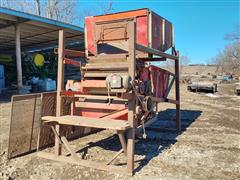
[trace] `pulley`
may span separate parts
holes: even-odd
[[[150,96],[146,96],[145,98],[144,96],[143,103],[143,107],[146,112],[148,112],[152,111],[153,107],[153,102],[151,97]]]

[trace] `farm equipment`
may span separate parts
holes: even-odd
[[[188,84],[187,88],[189,91],[198,92],[209,92],[213,93],[217,92],[217,83],[207,82],[193,82],[190,84]]]
[[[64,47],[65,35],[64,30],[59,30],[59,45],[55,52],[58,53],[58,70],[56,104],[56,116],[45,116],[41,117],[43,125],[41,131],[47,126],[53,132],[55,139],[55,154],[38,151],[38,156],[49,159],[72,163],[103,170],[133,174],[134,170],[135,138],[142,132],[143,138],[146,138],[145,128],[157,120],[158,103],[163,102],[172,103],[176,105],[176,130],[181,130],[180,111],[179,74],[179,53],[175,50],[174,43],[173,27],[171,23],[148,9],[136,10],[105,15],[85,17],[85,52],[67,49]],[[70,146],[67,138],[61,130],[64,125],[77,127],[107,129],[114,130],[118,135],[122,148],[115,156],[106,163],[102,163],[81,159],[77,154]],[[64,66],[69,64],[78,66],[81,73],[81,81],[77,82],[69,82],[65,89]],[[168,60],[169,59],[175,61],[175,73],[171,72],[151,64],[151,62],[159,62]],[[111,165],[114,160],[121,154],[125,154],[127,161],[127,166],[123,167]],[[71,108],[68,114],[63,113],[65,107],[62,100],[67,98],[70,99]],[[175,93],[176,99],[167,98],[173,85],[175,81]],[[85,57],[88,63],[85,63],[73,60],[73,57]],[[63,145],[68,151],[68,156],[64,156],[62,152]],[[171,49],[171,54],[164,52]],[[39,137],[41,140],[41,132]]]

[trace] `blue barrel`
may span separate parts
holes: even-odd
[[[0,92],[4,87],[5,89],[5,84],[4,71],[4,66],[2,65],[0,65]]]

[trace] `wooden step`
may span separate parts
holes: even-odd
[[[124,62],[120,63],[103,63],[105,64],[101,63],[90,63],[86,64],[83,68],[82,66],[82,70],[86,70],[86,71],[90,70],[94,70],[92,69],[97,70],[126,70],[127,72],[128,68],[128,64],[127,62]]]
[[[99,128],[103,129],[120,130],[125,130],[131,127],[130,126],[128,122],[129,121],[121,120],[116,120],[108,118],[94,118],[90,117],[74,116],[67,115],[65,116],[56,117],[54,116],[46,116],[42,117],[42,120],[46,122],[55,122],[59,124],[68,125],[79,126],[86,127]]]
[[[123,71],[87,71],[83,72],[84,77],[88,78],[89,77],[107,77],[109,75],[113,74],[124,75],[128,75],[128,72],[126,71],[127,72]]]

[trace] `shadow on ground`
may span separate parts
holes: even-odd
[[[177,137],[181,134],[201,115],[202,111],[190,110],[181,110],[181,131],[172,130],[176,127],[175,118],[175,109],[168,109],[163,111],[158,114],[158,120],[150,126],[147,130],[147,139],[139,139],[135,146],[135,154],[144,156],[144,159],[138,160],[139,166],[135,169],[135,173],[139,171],[148,164],[150,160],[159,155],[164,150],[169,148],[177,142]],[[101,148],[112,151],[119,151],[121,148],[117,134],[99,141],[89,143],[88,146],[78,151],[78,153],[82,153],[84,158],[87,153],[88,149],[94,147],[98,146]],[[166,128],[171,129],[171,130],[166,130]],[[127,165],[125,164],[117,164],[120,165]]]
[[[13,94],[12,93],[8,93],[4,92],[5,93],[1,93],[0,96],[0,103],[7,103],[11,102],[11,98]]]

